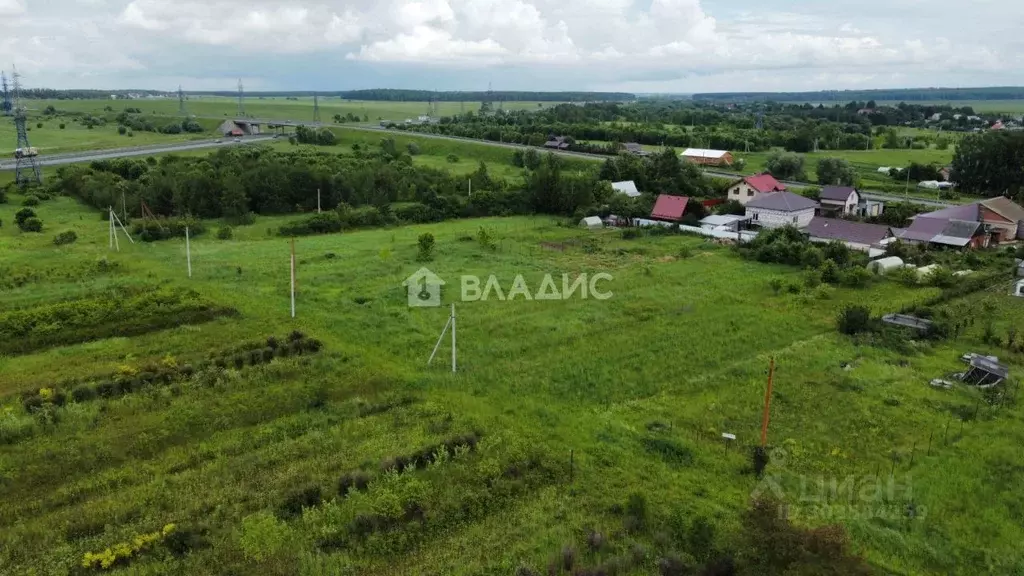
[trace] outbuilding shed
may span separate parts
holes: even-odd
[[[866,268],[871,272],[877,274],[885,274],[891,271],[904,267],[904,263],[901,258],[893,256],[893,257],[880,258],[880,259],[869,262]]]
[[[604,224],[599,216],[592,216],[583,218],[579,223],[579,226],[583,228],[594,229],[602,228]]]

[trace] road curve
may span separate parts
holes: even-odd
[[[237,145],[254,144],[272,140],[273,136],[254,136],[244,138],[237,143],[230,139],[224,139],[220,142],[215,139],[196,141],[183,142],[179,144],[157,145],[103,150],[98,150],[47,156],[37,156],[39,166],[51,166],[125,157],[142,156],[172,152],[178,152],[199,149]],[[0,171],[8,171],[15,170],[17,164],[13,159],[0,163]]]

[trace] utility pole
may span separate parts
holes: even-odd
[[[769,422],[771,398],[772,396],[774,365],[774,359],[772,356],[769,363],[768,381],[765,398],[762,424],[761,439],[761,447],[764,448],[767,446],[767,433]]]
[[[313,122],[319,124],[321,123],[321,115],[318,102],[318,94],[314,92],[314,103],[313,118]]]
[[[237,88],[238,86],[238,107],[237,114],[239,118],[245,118],[244,101],[244,89],[243,82],[239,78]]]
[[[180,84],[178,89],[179,111],[179,115],[187,117],[188,115],[185,102],[185,95]]]

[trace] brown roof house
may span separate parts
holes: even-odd
[[[810,240],[816,242],[828,242],[837,240],[842,242],[852,249],[869,252],[871,248],[879,248],[883,245],[883,241],[894,236],[893,230],[888,226],[864,223],[848,220],[819,217],[814,217],[803,231],[808,234]]]
[[[928,220],[974,222],[982,226],[981,233],[990,235],[991,241],[997,243],[1013,241],[1024,237],[1024,208],[1004,197],[998,196],[969,204],[954,206],[916,216],[908,231],[922,231],[921,234],[912,234],[910,241],[922,241],[918,237],[933,230],[938,226],[932,222],[916,223],[920,220]],[[988,247],[988,241],[971,242],[973,247]]]
[[[821,191],[819,201],[821,205],[819,211],[824,215],[842,216],[855,214],[860,200],[860,194],[855,188],[846,186],[824,186]]]
[[[721,150],[688,148],[679,155],[684,159],[697,164],[719,166],[723,165],[728,166],[732,164],[733,158],[730,152]]]
[[[806,227],[814,217],[819,204],[811,199],[786,191],[780,191],[757,196],[746,204],[746,216],[750,219],[752,224],[766,228],[773,228],[791,225],[800,228]]]

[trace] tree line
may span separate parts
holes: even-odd
[[[906,89],[886,89],[794,92],[761,92],[697,93],[691,97],[697,101],[750,102],[771,100],[779,102],[791,101],[804,102],[816,102],[862,100],[911,101],[986,100],[1024,99],[1024,87],[980,87],[978,88],[928,88]]]
[[[377,101],[427,102],[432,100],[447,102],[482,102],[486,101],[503,102],[533,101],[540,102],[583,102],[606,101],[631,101],[636,99],[635,94],[618,92],[583,92],[571,91],[567,92],[527,91],[441,91],[390,89],[365,89],[361,90],[344,91],[336,94],[343,99]]]

